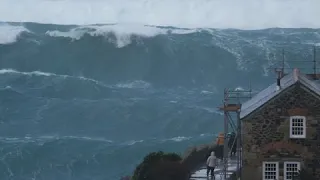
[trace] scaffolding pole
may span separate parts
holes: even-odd
[[[223,107],[220,107],[220,110],[224,111],[224,138],[225,136],[223,151],[223,175],[224,179],[228,178],[228,162],[230,158],[229,157],[230,153],[232,152],[233,146],[237,145],[236,152],[236,163],[237,169],[236,173],[237,179],[241,179],[242,155],[242,147],[241,124],[240,117],[241,103],[241,99],[247,99],[251,98],[252,91],[251,88],[251,84],[250,86],[250,90],[249,91],[241,90],[235,90],[225,89],[224,92],[224,96]],[[230,125],[233,132],[234,132],[235,136],[230,149],[229,148],[229,143],[228,134],[230,130],[228,125]],[[232,118],[231,113],[235,114],[236,116],[236,122],[234,122]]]
[[[223,176],[225,180],[227,176],[228,162],[228,140],[227,142],[226,138],[228,134],[229,128],[228,129],[229,124],[229,120],[228,113],[227,111],[224,111],[224,137],[225,141],[224,139],[223,157],[223,173],[224,171]],[[225,108],[228,103],[228,98],[225,98],[225,100],[224,104]],[[225,90],[225,97],[227,94],[227,90]]]
[[[237,133],[238,135],[236,139],[237,141],[237,170],[239,170],[237,174],[237,179],[241,180],[242,174],[242,170],[241,172],[242,166],[242,131],[241,133],[242,127],[240,117],[240,109],[237,113],[237,128],[238,126]]]

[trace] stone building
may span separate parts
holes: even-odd
[[[246,102],[242,104],[240,116],[242,124],[242,133],[243,165],[242,178],[248,180],[285,180],[292,179],[292,174],[296,172],[300,169],[305,169],[319,179],[320,179],[320,117],[320,84],[307,75],[303,74],[296,68],[293,72],[283,77],[275,83],[268,87]]]

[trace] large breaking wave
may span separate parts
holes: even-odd
[[[10,0],[2,0],[0,3],[0,16],[2,21],[29,22],[34,22],[56,24],[81,24],[130,23],[146,25],[171,26],[190,28],[227,28],[250,29],[261,29],[273,27],[292,28],[320,28],[320,23],[318,20],[320,13],[318,9],[320,6],[320,1],[316,0],[212,0],[110,0],[36,0],[20,1],[17,3]]]
[[[113,180],[130,173],[145,154],[151,151],[160,150],[182,152],[186,147],[211,141],[222,128],[222,114],[216,108],[221,102],[224,87],[245,88],[251,83],[255,92],[274,81],[268,68],[281,58],[282,47],[286,49],[286,59],[295,60],[312,60],[312,46],[320,43],[320,29],[291,29],[275,28],[259,30],[217,29],[208,28],[204,29],[181,28],[166,26],[149,26],[122,24],[96,25],[63,25],[28,23],[7,23],[0,23],[0,179],[21,180],[30,179]],[[302,66],[306,68],[312,67],[312,63],[287,63],[286,67]],[[57,1],[51,3],[67,3],[67,1]]]

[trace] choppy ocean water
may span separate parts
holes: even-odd
[[[320,30],[307,28],[273,28],[257,30],[244,30],[220,28],[179,28],[173,25],[179,19],[172,19],[171,26],[148,26],[128,24],[82,25],[63,25],[38,23],[4,22],[0,23],[0,180],[114,180],[132,173],[135,167],[148,152],[160,150],[182,153],[187,147],[212,141],[223,126],[223,114],[216,109],[222,102],[224,87],[246,89],[251,82],[254,93],[276,80],[269,68],[276,65],[281,58],[281,49],[285,49],[286,59],[295,60],[312,60],[312,46],[320,44]],[[312,67],[312,63],[286,63],[286,67],[302,67],[307,69]],[[26,18],[36,18],[28,14]],[[15,16],[6,16],[14,20]]]

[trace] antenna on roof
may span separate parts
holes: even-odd
[[[277,73],[277,87],[276,85],[277,89],[275,90],[279,90],[281,89],[281,85],[280,80],[284,75],[284,71],[285,61],[284,49],[282,49],[282,61],[281,68],[275,68],[275,72]]]
[[[317,69],[316,54],[316,47],[314,44],[313,51],[313,69],[314,73],[313,71],[314,77],[315,81],[317,78]]]
[[[284,75],[284,71],[285,63],[285,58],[284,49],[282,49],[282,70],[281,74],[282,72],[281,77],[285,76]]]
[[[249,98],[252,98],[252,85],[251,80],[250,78],[249,85]]]
[[[282,63],[280,68],[275,68],[275,74],[276,72],[278,77],[276,78],[280,79],[284,76],[285,62],[285,58],[284,49],[282,49]]]
[[[317,67],[319,58],[317,56],[316,57],[318,45],[313,45],[313,51],[312,56],[314,57],[310,60],[292,60],[288,61],[285,56],[284,49],[282,49],[282,56],[281,60],[277,61],[278,62],[282,61],[280,65],[277,63],[279,66],[275,67],[277,68],[271,67],[267,69],[274,69],[275,73],[277,74],[277,78],[280,79],[286,75],[285,70],[288,69],[294,69],[296,68],[286,67],[285,66],[285,62],[289,63],[289,64],[293,62],[303,62],[303,65],[309,65],[306,67],[301,67],[301,66],[297,69],[301,70],[302,69],[309,70],[309,72],[305,74],[307,76],[315,80],[320,80],[320,72],[318,72],[318,68],[320,68],[320,67]],[[308,63],[312,63],[312,65],[310,64]]]

